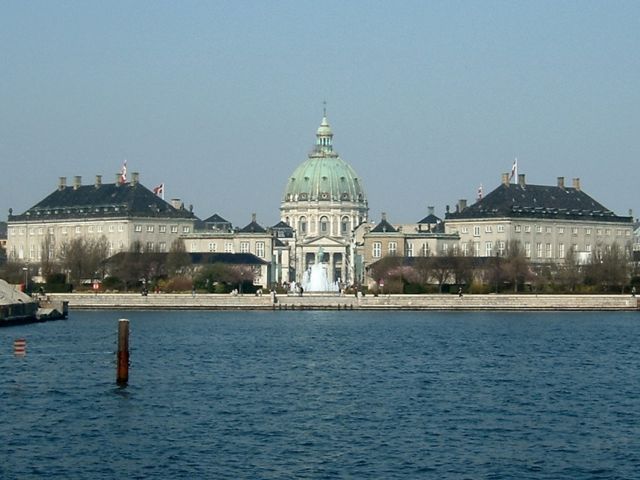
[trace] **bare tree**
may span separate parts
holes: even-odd
[[[518,285],[529,279],[530,275],[529,261],[527,259],[519,241],[516,240],[508,241],[505,260],[503,264],[506,278],[513,282],[514,292],[518,293]]]

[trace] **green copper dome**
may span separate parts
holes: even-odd
[[[366,196],[361,181],[353,168],[339,157],[332,147],[332,140],[333,134],[325,116],[316,134],[317,140],[314,150],[310,153],[307,160],[297,167],[288,180],[283,199],[284,203],[293,202],[323,201],[340,202],[349,202],[366,204]]]

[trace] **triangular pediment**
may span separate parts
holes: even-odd
[[[343,247],[347,245],[347,241],[336,238],[330,237],[322,236],[320,237],[307,238],[303,241],[299,244],[306,247]]]

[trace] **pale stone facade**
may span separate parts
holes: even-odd
[[[354,283],[355,274],[353,244],[353,232],[361,224],[367,220],[368,206],[362,182],[350,165],[343,161],[333,149],[332,142],[333,134],[325,114],[316,134],[316,145],[306,161],[299,166],[289,178],[280,208],[281,221],[291,226],[295,232],[295,239],[288,243],[291,247],[288,269],[290,273],[281,277],[288,277],[290,281],[301,282],[304,274],[312,265],[321,262],[328,265],[328,281],[346,284]]]
[[[462,255],[480,257],[500,256],[505,254],[510,242],[517,241],[525,256],[535,263],[562,263],[571,249],[581,263],[587,262],[596,249],[607,248],[615,243],[627,250],[632,243],[633,233],[632,217],[618,217],[581,191],[579,179],[574,179],[573,187],[565,187],[563,178],[559,177],[557,187],[526,185],[524,175],[520,175],[518,184],[510,184],[506,173],[502,179],[502,185],[471,207],[467,207],[466,201],[461,200],[453,213],[449,213],[445,222],[445,232],[460,235],[460,250]],[[509,204],[490,198],[494,191],[496,196],[505,192],[504,198],[516,199]],[[484,201],[491,205],[482,206]]]
[[[10,215],[8,220],[7,255],[10,261],[38,263],[45,259],[54,260],[60,255],[65,244],[77,238],[88,240],[98,240],[104,237],[108,243],[110,255],[129,250],[134,244],[145,251],[168,252],[172,242],[183,235],[193,231],[195,218],[192,213],[182,209],[176,209],[141,185],[137,174],[133,174],[133,180],[129,183],[102,184],[101,177],[97,176],[95,185],[82,186],[80,177],[75,177],[74,186],[66,186],[66,179],[62,176],[57,190],[42,201],[21,215]],[[137,197],[143,197],[145,208],[139,209],[133,206]]]
[[[244,228],[237,230],[213,230],[203,231],[187,234],[181,236],[187,252],[196,253],[247,253],[252,254],[269,264],[263,265],[255,272],[254,284],[267,287],[274,282],[272,271],[275,265],[274,248],[274,238],[272,232],[263,228],[256,223],[255,215],[253,215],[252,222]]]

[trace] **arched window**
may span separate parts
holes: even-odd
[[[349,217],[345,216],[341,218],[341,232],[344,236],[345,235],[348,233],[349,223]]]
[[[302,216],[304,217],[300,217],[299,222],[299,230],[302,235],[306,234],[307,228],[307,224],[306,217]]]
[[[320,218],[320,224],[319,222],[320,228],[320,233],[323,234],[327,234],[328,232],[328,218],[325,216],[324,216]]]

